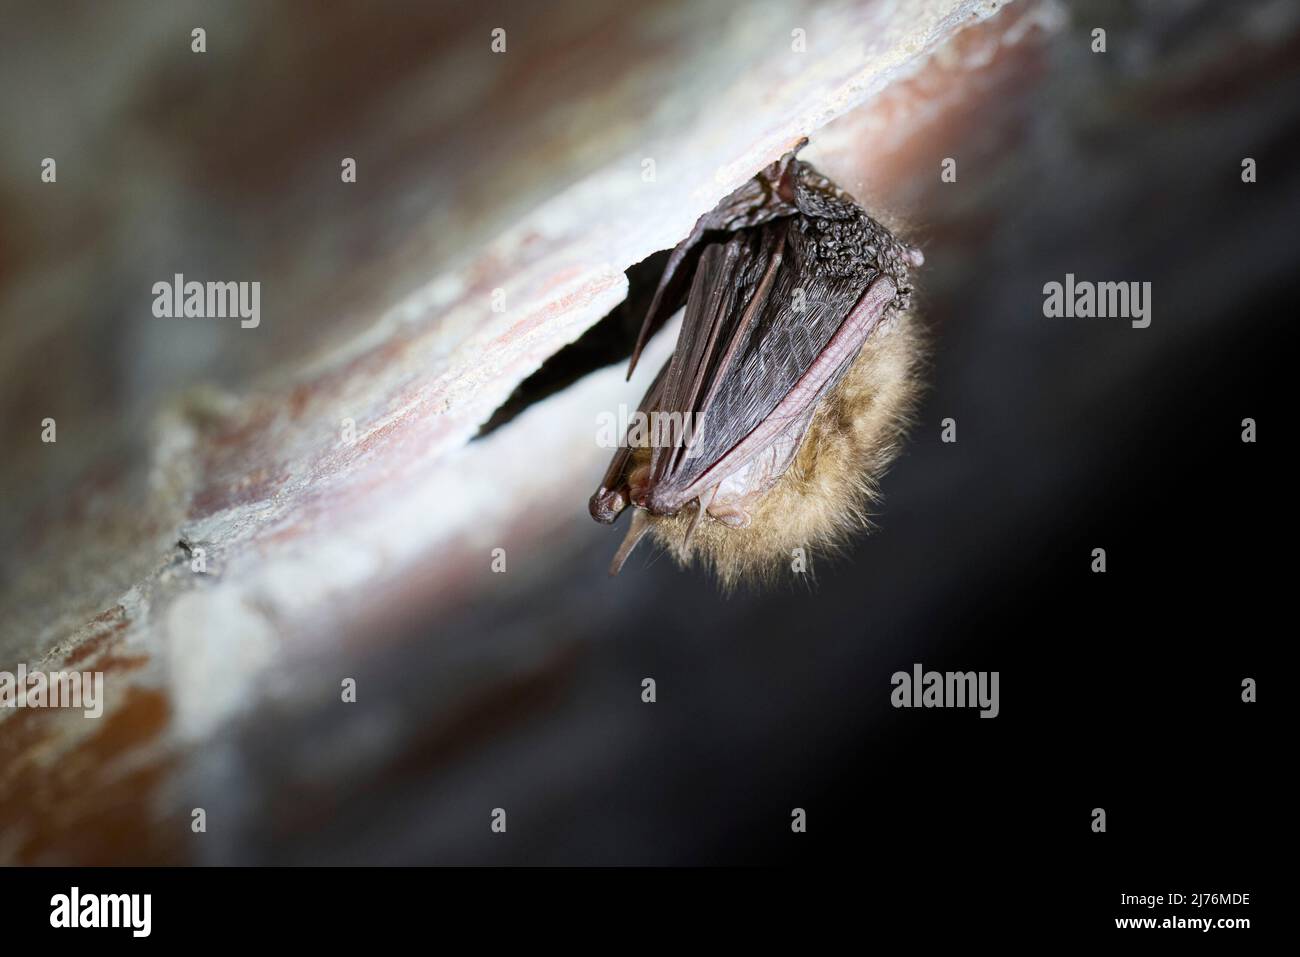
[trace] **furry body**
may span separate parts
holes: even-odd
[[[683,511],[674,516],[651,517],[650,534],[684,566],[697,560],[712,570],[727,589],[745,581],[770,582],[791,568],[795,548],[813,551],[840,546],[854,533],[869,527],[868,507],[878,498],[877,481],[898,453],[921,387],[922,338],[914,315],[905,312],[868,339],[845,378],[822,401],[790,467],[761,499],[748,527],[734,528],[713,520],[699,522],[688,544],[685,534],[696,513]]]

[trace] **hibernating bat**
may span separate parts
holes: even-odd
[[[686,309],[674,352],[638,407],[652,427],[625,437],[589,507],[594,519],[611,524],[628,506],[634,509],[631,526],[610,570],[615,575],[639,540],[649,531],[685,565],[697,558],[712,567],[727,587],[746,577],[769,577],[818,546],[839,545],[850,532],[865,527],[878,476],[895,455],[918,389],[919,337],[912,315],[910,269],[924,262],[919,250],[901,242],[844,191],[796,156],[806,138],[703,215],[668,260],[632,354],[629,377],[648,338],[684,304]]]

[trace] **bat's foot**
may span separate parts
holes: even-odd
[[[733,503],[719,503],[709,507],[708,514],[713,518],[732,528],[748,528],[752,521],[752,514],[740,505]]]

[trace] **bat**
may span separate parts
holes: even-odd
[[[921,338],[912,315],[910,271],[924,262],[921,250],[900,241],[844,191],[797,156],[806,138],[704,214],[668,258],[631,355],[629,378],[647,341],[679,308],[686,307],[675,350],[644,396],[637,413],[663,428],[629,429],[588,507],[594,520],[611,525],[628,507],[633,510],[630,527],[609,571],[616,575],[640,540],[649,533],[686,566],[699,559],[728,587],[747,578],[770,578],[803,551],[837,545],[867,524],[867,506],[875,499],[878,477],[897,453],[918,391]]]

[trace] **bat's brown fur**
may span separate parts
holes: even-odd
[[[868,506],[878,497],[877,480],[897,454],[920,390],[923,336],[913,313],[898,313],[869,336],[850,370],[820,405],[792,464],[767,494],[761,497],[748,528],[731,528],[705,514],[685,544],[685,536],[697,509],[689,508],[671,517],[650,516],[652,535],[684,566],[697,560],[713,569],[724,588],[731,589],[743,580],[770,581],[793,569],[798,548],[802,548],[809,564],[817,551],[840,546],[850,534],[869,526]]]

